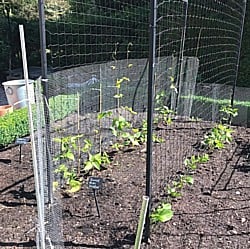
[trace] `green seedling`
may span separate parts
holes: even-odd
[[[84,145],[81,151],[88,154],[88,158],[84,163],[84,171],[87,172],[92,171],[90,170],[96,169],[100,171],[102,166],[103,166],[110,163],[110,161],[109,157],[106,152],[93,154],[91,152],[93,144],[92,143],[89,139],[85,139],[84,141]]]
[[[151,220],[153,223],[162,222],[166,222],[172,219],[174,212],[172,211],[172,207],[170,203],[162,203],[159,207],[154,210],[150,216]]]
[[[103,166],[110,163],[110,160],[106,152],[105,151],[102,155],[101,153],[93,154],[93,155],[89,153],[89,155],[88,160],[83,164],[85,165],[84,168],[85,171],[88,172],[93,169],[101,170],[101,166]]]
[[[55,173],[61,174],[66,183],[66,185],[70,188],[66,191],[73,193],[79,191],[81,187],[81,181],[78,180],[76,175],[73,169],[72,170],[70,169],[71,165],[75,162],[75,154],[77,150],[77,143],[78,139],[82,137],[82,135],[78,135],[76,136],[69,136],[61,138],[55,138],[54,141],[60,143],[61,147],[61,151],[58,155],[54,157],[54,161],[60,161],[60,164],[56,170],[55,168]],[[54,182],[52,186],[56,186],[59,185],[58,182]]]
[[[223,123],[224,122],[228,122],[231,123],[231,119],[237,116],[238,114],[238,109],[236,108],[234,108],[230,105],[224,105],[219,109],[221,110],[219,110],[222,115],[221,119]]]
[[[190,169],[193,170],[197,169],[197,165],[200,164],[202,164],[208,162],[209,158],[209,155],[207,154],[205,154],[200,156],[198,155],[199,156],[193,155],[192,155],[190,159],[185,159],[184,162],[185,166]]]
[[[117,137],[121,137],[124,132],[126,132],[125,129],[127,129],[131,128],[131,124],[127,121],[126,120],[123,116],[119,116],[115,118],[114,118],[112,122],[112,124],[110,128],[112,132],[113,135]]]
[[[157,113],[157,114],[154,120],[155,123],[163,122],[163,123],[168,125],[172,123],[172,117],[174,113],[174,111],[173,111],[167,107],[164,103],[166,96],[166,95],[165,91],[161,91],[156,95],[155,100],[155,110]]]
[[[97,119],[100,120],[106,117],[110,117],[112,115],[112,111],[108,111],[99,113],[98,112]]]
[[[61,147],[61,151],[57,156],[56,155],[54,159],[55,161],[62,160],[70,160],[74,161],[75,159],[75,155],[74,157],[75,152],[77,149],[77,143],[78,139],[82,137],[82,135],[77,135],[75,136],[69,136],[61,138],[54,138],[54,141],[58,143],[60,143]]]
[[[167,192],[169,196],[173,198],[177,198],[182,196],[182,194],[181,192],[183,188],[186,184],[189,185],[193,185],[194,180],[192,175],[182,175],[179,180],[180,181],[173,181],[171,185],[167,186]]]
[[[205,135],[205,138],[203,142],[202,143],[212,150],[217,149],[222,149],[224,148],[226,143],[230,143],[232,140],[232,136],[233,130],[229,127],[227,125],[219,124],[212,128],[211,132],[207,135]]]
[[[65,164],[61,164],[55,171],[55,173],[57,173],[62,174],[63,178],[64,180],[65,178],[66,183],[69,187],[69,189],[67,191],[70,193],[74,193],[80,190],[81,188],[81,183],[78,179],[77,181],[77,176],[73,170],[71,172],[69,169]],[[53,186],[57,186],[58,184],[58,182],[54,182],[53,185]]]
[[[116,95],[115,93],[114,97],[117,101],[117,107],[119,111],[120,105],[120,100],[123,96],[124,95],[120,92],[121,84],[125,81],[129,82],[131,80],[127,77],[124,77],[116,79],[115,87],[116,89]]]
[[[112,148],[118,151],[123,148],[123,145],[120,143],[117,142],[112,144]]]
[[[121,144],[117,143],[113,144],[113,148],[118,149],[118,150],[125,146],[138,146],[144,139],[144,134],[142,130],[135,128],[133,128],[131,123],[126,120],[123,116],[119,116],[115,118],[114,117],[112,124],[110,128],[114,136],[121,140]]]
[[[142,127],[139,129],[140,133],[140,139],[139,139],[141,144],[145,143],[147,140],[147,122],[148,121],[144,120],[142,122]],[[155,143],[163,143],[165,140],[154,133],[152,136],[152,141]]]
[[[182,195],[179,188],[178,189],[178,185],[179,183],[175,181],[172,182],[173,186],[169,185],[167,187],[167,192],[168,196],[172,197],[173,198],[177,198],[182,196]]]

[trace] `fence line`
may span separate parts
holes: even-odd
[[[218,99],[229,99],[233,103],[246,5],[246,0],[238,2],[231,0],[226,2],[212,1],[201,2],[197,0],[189,1],[140,1],[136,3],[129,1],[85,1],[85,2],[61,0],[64,10],[58,9],[59,16],[44,16],[50,9],[40,0],[39,5],[43,77],[42,80],[43,90],[49,104],[43,103],[46,128],[39,126],[40,134],[45,134],[46,140],[40,145],[46,155],[39,154],[41,161],[46,157],[45,184],[51,199],[46,207],[46,218],[47,230],[46,245],[51,248],[60,244],[62,249],[62,236],[61,225],[54,230],[57,222],[61,224],[63,208],[59,188],[52,190],[54,184],[65,185],[65,180],[56,173],[64,160],[62,153],[69,141],[65,142],[67,138],[73,139],[77,146],[85,145],[84,149],[76,152],[77,166],[70,162],[68,168],[81,173],[80,161],[86,162],[88,158],[85,152],[102,155],[105,150],[116,143],[118,132],[112,125],[123,122],[127,133],[130,128],[144,130],[146,121],[147,161],[144,166],[147,170],[146,195],[150,197],[150,209],[155,208],[155,200],[162,197],[167,184],[172,180],[177,179],[185,170],[184,160],[197,152],[193,146],[204,134],[204,130],[220,119]],[[148,211],[146,227],[146,239],[150,233],[150,220]],[[47,75],[47,63],[52,67],[53,75]],[[54,116],[60,116],[60,120],[52,121]],[[210,103],[209,98],[216,100]]]

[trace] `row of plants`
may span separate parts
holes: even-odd
[[[230,126],[231,119],[237,115],[237,109],[230,106],[222,106],[220,110],[221,115],[220,122],[217,124],[206,134],[201,142],[201,146],[206,153],[199,155],[194,155],[184,160],[185,171],[186,173],[181,175],[175,180],[169,183],[165,188],[166,196],[166,200],[162,202],[159,206],[155,208],[151,214],[151,220],[153,223],[162,222],[166,222],[172,219],[174,212],[172,208],[172,203],[182,196],[184,187],[189,185],[189,186],[194,184],[194,174],[198,166],[209,162],[209,154],[213,153],[215,150],[219,150],[225,148],[225,145],[232,142],[232,136],[233,130]]]
[[[54,140],[60,147],[59,151],[54,158],[56,166],[55,172],[56,174],[54,185],[55,188],[62,187],[69,193],[73,193],[79,191],[83,180],[82,176],[90,174],[94,170],[100,170],[107,167],[107,166],[111,161],[108,151],[103,151],[102,144],[102,136],[101,132],[102,124],[106,118],[111,119],[110,130],[113,150],[118,151],[128,147],[133,148],[141,145],[145,143],[147,138],[147,121],[142,119],[139,126],[135,127],[132,121],[130,121],[122,114],[122,110],[126,110],[130,115],[130,120],[135,120],[137,113],[132,110],[132,108],[120,106],[121,100],[123,94],[121,91],[121,85],[130,82],[129,78],[125,77],[121,77],[116,79],[115,85],[116,89],[116,93],[113,97],[117,100],[117,108],[115,112],[111,110],[102,112],[101,108],[96,117],[98,121],[99,127],[94,127],[94,131],[97,136],[99,136],[99,147],[96,143],[95,136],[91,139],[83,134],[72,135],[64,137],[56,138]],[[161,91],[156,94],[155,101],[155,111],[154,124],[157,125],[160,123],[166,125],[170,125],[175,114],[174,112],[165,105],[166,95],[165,91]],[[170,197],[180,197],[181,189],[187,184],[191,185],[194,182],[192,176],[193,172],[189,172],[189,174],[181,176],[179,180],[172,183],[168,186],[167,192]],[[195,170],[197,163],[204,163],[208,158],[206,155],[204,156],[193,156],[185,161],[185,165],[189,170]],[[159,143],[163,142],[165,140],[153,133],[153,141]],[[233,113],[227,113],[227,116],[224,116],[222,120],[224,122]],[[213,139],[208,136],[204,142],[207,143]],[[222,127],[220,126],[214,128],[216,131]],[[112,65],[112,69],[116,70],[116,67]],[[228,133],[231,132],[226,129],[223,129]],[[130,63],[127,67],[133,67]],[[167,209],[165,205],[163,209]],[[225,109],[223,112],[226,113]]]
[[[29,135],[30,131],[29,130],[28,111],[27,107],[15,110],[11,113],[9,113],[4,116],[0,117],[0,148],[12,143],[18,138],[23,137]],[[67,116],[71,113],[77,110],[77,95],[59,95],[57,96],[51,97],[49,101],[50,117],[52,121],[62,119]],[[36,108],[37,107],[33,106],[33,116],[34,122],[36,119]]]
[[[54,141],[59,146],[58,153],[54,156],[55,165],[56,163],[54,188],[62,187],[65,189],[67,193],[73,193],[79,190],[84,176],[91,174],[93,170],[100,170],[107,167],[111,161],[109,154],[110,147],[104,149],[102,145],[102,130],[103,123],[110,123],[109,131],[110,135],[109,139],[112,141],[112,153],[128,148],[134,148],[146,143],[147,139],[147,120],[142,118],[136,126],[132,120],[138,120],[137,113],[127,106],[121,106],[121,100],[124,96],[121,90],[121,85],[130,83],[130,79],[126,77],[116,78],[114,86],[116,89],[114,97],[117,107],[115,110],[103,111],[101,109],[101,99],[100,102],[100,110],[96,117],[97,121],[98,127],[93,127],[93,132],[97,135],[90,138],[82,134],[78,131],[78,135],[73,135],[55,138]],[[155,100],[155,113],[154,124],[162,123],[165,125],[171,124],[174,113],[164,103],[167,94],[163,91],[157,93]],[[162,138],[155,133],[153,133],[153,143],[160,143],[164,141]],[[116,70],[116,66],[114,65],[110,67],[114,70]],[[128,64],[128,68],[132,68],[133,64]],[[99,147],[98,145],[96,140],[99,140]],[[103,89],[99,89],[101,93]],[[95,139],[98,135],[99,139]]]

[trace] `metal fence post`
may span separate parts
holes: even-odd
[[[47,67],[46,42],[45,21],[45,14],[44,10],[45,6],[44,4],[44,0],[38,0],[39,18],[40,43],[41,53],[41,63],[42,77],[41,81],[43,90],[44,98],[44,106],[45,124],[45,128],[46,132],[45,133],[47,146],[46,147],[46,154],[47,160],[46,165],[47,174],[48,196],[48,202],[51,203],[53,198],[52,197],[52,186],[51,165],[51,157],[50,159],[51,151],[51,146],[50,125],[50,117],[48,104],[49,94],[48,92]]]
[[[150,9],[151,10],[150,17],[150,22],[149,53],[149,59],[148,82],[148,99],[147,122],[147,146],[146,169],[146,194],[149,198],[149,202],[148,209],[146,217],[145,230],[145,239],[147,243],[150,235],[150,218],[151,200],[151,196],[152,188],[151,184],[152,180],[152,143],[153,127],[154,97],[154,80],[155,82],[154,75],[155,65],[156,43],[156,29],[157,7],[157,0],[151,0]]]

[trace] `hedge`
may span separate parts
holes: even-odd
[[[7,114],[4,116],[0,117],[0,148],[4,147],[14,142],[18,138],[26,136],[30,134],[29,127],[28,112],[27,108],[23,108],[12,111],[14,112]],[[77,110],[77,95],[57,95],[59,96],[52,97],[49,102],[50,113],[51,121],[58,120],[62,119],[67,116],[71,113]],[[35,124],[36,117],[35,106],[33,106],[33,119]]]

